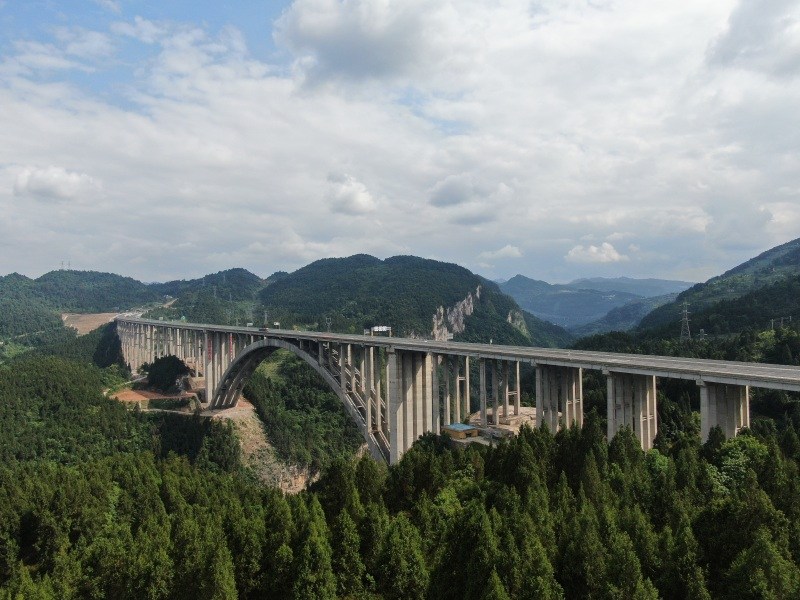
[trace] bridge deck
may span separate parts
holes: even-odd
[[[519,360],[537,364],[568,366],[596,370],[639,374],[712,383],[722,383],[796,391],[800,391],[800,368],[794,366],[675,357],[498,345],[407,338],[385,337],[277,329],[262,330],[254,328],[155,320],[120,318],[121,321],[191,330],[205,330],[211,332],[246,334],[296,340],[309,340],[392,348],[400,350],[507,360]]]

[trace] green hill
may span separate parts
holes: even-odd
[[[600,277],[577,279],[565,285],[578,289],[588,289],[606,292],[626,292],[646,298],[652,298],[679,293],[695,285],[691,282],[650,278],[632,278],[624,277],[606,278]]]
[[[90,271],[60,270],[50,272],[34,280],[34,289],[37,296],[47,303],[60,310],[79,312],[109,312],[140,305],[160,299],[159,293],[154,288],[132,278],[109,273]]]
[[[189,280],[179,280],[162,283],[151,284],[151,288],[163,295],[178,297],[191,293],[208,292],[222,299],[229,300],[252,300],[257,292],[264,286],[264,281],[256,275],[242,268],[234,268],[207,275],[201,278]]]
[[[660,306],[673,301],[678,294],[672,294],[661,296],[634,299],[622,306],[611,309],[605,316],[598,320],[569,330],[575,337],[582,337],[612,331],[627,331],[637,326],[644,317]]]
[[[729,302],[772,285],[781,283],[792,277],[800,275],[800,237],[769,250],[724,273],[705,282],[694,286],[678,295],[674,302],[661,306],[642,319],[639,328],[643,330],[660,329],[680,321],[683,302],[688,303],[689,309],[693,314],[693,321],[698,313],[708,314],[711,307],[723,301]],[[784,303],[781,310],[790,313],[800,311],[800,298],[795,302]],[[748,316],[762,322],[765,316],[759,312],[754,312]],[[768,295],[763,300],[768,305]]]
[[[282,327],[297,326],[324,329],[329,318],[332,330],[359,333],[365,328],[377,325],[390,325],[395,335],[428,337],[432,334],[434,318],[441,306],[441,319],[448,330],[455,333],[454,339],[530,345],[564,345],[571,337],[563,329],[544,323],[532,316],[526,318],[515,301],[501,292],[497,285],[484,279],[457,265],[409,256],[399,256],[383,260],[367,255],[357,255],[345,258],[332,258],[320,260],[278,279],[261,291],[260,299],[268,313],[269,322],[279,321]]]
[[[552,284],[528,278],[522,275],[517,275],[499,286],[502,291],[512,297],[524,309],[537,317],[568,328],[577,327],[601,319],[611,310],[624,305],[641,296],[623,291],[602,291],[594,289],[579,289],[572,285]]]

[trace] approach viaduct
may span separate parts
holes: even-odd
[[[504,423],[520,413],[520,364],[527,363],[536,369],[536,422],[545,424],[554,432],[561,426],[583,423],[582,370],[600,370],[607,378],[607,415],[609,440],[624,426],[631,427],[644,449],[650,449],[657,432],[656,378],[688,379],[700,386],[702,439],[706,439],[711,428],[719,425],[728,438],[749,425],[749,387],[800,391],[800,368],[780,365],[483,344],[289,330],[251,328],[117,317],[117,329],[125,359],[133,371],[159,357],[172,354],[195,365],[205,378],[205,402],[210,409],[224,409],[235,405],[249,377],[267,356],[279,347],[295,353],[317,371],[340,398],[352,419],[357,423],[372,455],[394,464],[419,436],[427,432],[439,433],[443,426],[460,421],[469,414],[472,396],[477,389],[482,424]],[[477,363],[478,382],[470,382],[471,365]]]

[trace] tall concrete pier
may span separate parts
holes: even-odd
[[[536,422],[555,432],[560,428],[583,424],[583,370],[596,370],[606,375],[608,436],[609,440],[623,427],[631,427],[643,449],[651,449],[657,432],[657,380],[663,378],[691,380],[700,386],[702,440],[717,425],[730,438],[749,425],[749,388],[754,387],[800,391],[800,367],[654,356],[478,344],[284,330],[261,330],[253,328],[118,318],[117,327],[125,359],[133,370],[162,356],[175,355],[205,378],[205,404],[214,410],[234,406],[253,371],[270,354],[280,347],[294,353],[315,369],[339,397],[351,418],[357,423],[373,456],[395,464],[416,439],[428,432],[439,433],[445,425],[461,422],[477,409],[482,425],[502,424],[520,414],[521,392],[520,365],[529,364],[536,370]],[[479,376],[477,382],[470,380],[473,367]],[[473,390],[478,394],[473,408]]]

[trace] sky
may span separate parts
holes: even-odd
[[[0,0],[0,272],[36,276],[59,267],[116,272],[150,282],[192,277],[240,266],[262,276],[296,269],[319,258],[366,253],[381,257],[407,254],[454,262],[492,279],[521,274],[554,282],[589,276],[662,277],[700,282],[800,233],[800,3],[795,0],[541,0],[298,0],[287,2],[158,0]]]

